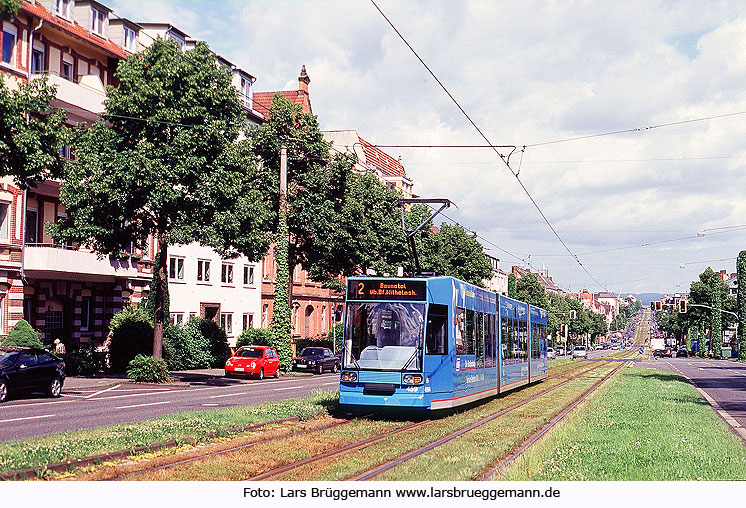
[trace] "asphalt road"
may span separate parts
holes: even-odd
[[[746,364],[727,360],[716,360],[696,358],[681,358],[661,358],[653,360],[644,360],[636,363],[635,367],[644,367],[671,371],[689,378],[694,383],[695,387],[699,388],[718,414],[728,423],[746,444]]]
[[[143,420],[179,412],[205,410],[259,403],[309,395],[316,389],[333,390],[339,386],[339,373],[307,376],[288,376],[277,379],[249,380],[214,377],[175,386],[143,385],[114,380],[107,386],[95,386],[87,388],[76,388],[74,383],[64,388],[60,399],[45,398],[41,396],[13,399],[0,405],[0,442],[27,438],[61,432]]]

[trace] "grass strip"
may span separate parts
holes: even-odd
[[[29,468],[40,469],[51,463],[69,461],[74,464],[76,459],[175,440],[193,439],[198,441],[209,439],[204,436],[210,433],[225,434],[227,430],[241,426],[295,416],[306,419],[323,412],[327,412],[337,407],[338,392],[318,392],[310,396],[250,406],[241,406],[205,411],[185,412],[137,422],[61,433],[40,437],[0,443],[0,473]]]
[[[746,448],[685,379],[667,371],[631,368],[625,369],[600,390],[605,396],[593,396],[583,409],[564,422],[504,470],[498,480],[605,481],[742,480],[746,479]]]

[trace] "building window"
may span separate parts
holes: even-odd
[[[183,50],[183,46],[184,47],[186,42],[182,37],[171,31],[167,32],[167,38],[173,40],[178,44],[179,48]]]
[[[71,0],[55,0],[55,13],[60,16],[67,18],[71,17],[70,16],[70,6]]]
[[[0,240],[9,241],[9,224],[10,220],[9,215],[10,207],[9,203],[0,203]]]
[[[232,334],[232,319],[233,313],[221,313],[220,318],[220,324],[227,334]]]
[[[72,160],[72,151],[70,146],[68,145],[62,145],[60,148],[60,154],[64,159],[68,160]]]
[[[227,263],[223,263],[222,265],[221,278],[221,282],[227,284],[233,284],[233,264]]]
[[[170,323],[171,325],[180,324],[183,322],[184,318],[184,313],[170,313]]]
[[[169,279],[184,280],[184,258],[171,257],[169,261]]]
[[[254,327],[253,324],[253,314],[248,313],[244,313],[243,316],[243,330],[246,330]]]
[[[38,232],[38,211],[33,209],[27,209],[26,214],[26,219],[25,242],[28,244],[35,244],[39,243]]]
[[[252,266],[245,265],[244,268],[243,280],[243,284],[247,286],[250,286],[254,284],[254,267]]]
[[[80,327],[81,331],[88,331],[90,327],[91,300],[90,297],[84,297],[81,302],[81,325]]]
[[[197,281],[210,282],[210,260],[197,260]]]
[[[16,34],[4,29],[2,33],[2,61],[9,64],[14,65],[13,59],[15,51],[16,41]]]
[[[94,8],[92,8],[92,21],[91,30],[92,32],[102,36],[104,35],[104,24],[106,17],[105,13]]]
[[[61,71],[61,75],[64,79],[72,81],[73,79],[73,65],[72,63],[63,61]]]
[[[45,71],[44,56],[44,51],[39,49],[34,48],[32,51],[31,66],[31,74],[40,74]]]
[[[124,29],[124,48],[131,52],[135,52],[135,46],[136,36],[135,31],[125,26]]]

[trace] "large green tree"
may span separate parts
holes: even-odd
[[[175,42],[158,39],[147,49],[122,62],[116,72],[119,88],[109,87],[104,121],[99,121],[90,129],[78,129],[75,140],[76,163],[67,166],[61,190],[61,197],[67,208],[67,215],[52,232],[59,239],[80,243],[102,254],[114,254],[128,248],[131,242],[142,248],[150,235],[157,242],[159,267],[155,294],[153,355],[161,357],[164,316],[163,303],[167,287],[168,245],[196,242],[212,247],[227,258],[242,254],[253,260],[260,259],[270,245],[268,201],[257,182],[263,175],[258,172],[248,140],[238,140],[245,125],[245,115],[228,71],[216,63],[215,56],[204,43],[198,43],[194,49],[183,53]]]
[[[64,162],[59,152],[65,138],[66,131],[63,127],[66,113],[62,110],[50,111],[50,102],[55,98],[55,88],[47,84],[46,78],[33,79],[29,84],[20,84],[17,90],[11,90],[6,85],[2,74],[0,74],[0,176],[12,176],[20,188],[29,188],[47,179],[60,177]]]
[[[0,21],[5,20],[9,21],[13,19],[16,15],[22,3],[22,0],[0,0]]]
[[[536,274],[531,272],[527,272],[516,280],[516,292],[518,300],[546,309],[549,307],[549,302],[544,288],[540,283]]]

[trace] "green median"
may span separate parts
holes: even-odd
[[[746,447],[684,378],[666,371],[628,368],[614,378],[595,396],[515,462],[506,468],[497,480],[580,480],[607,481],[742,480],[746,479]]]
[[[321,413],[325,413],[337,406],[338,392],[318,392],[311,396],[251,406],[240,406],[207,411],[185,412],[137,422],[90,429],[86,429],[15,441],[0,443],[0,473],[30,468],[43,468],[49,464],[68,461],[73,465],[77,459],[124,450],[129,450],[142,446],[150,446],[172,440],[198,442],[213,439],[208,434],[213,433],[218,436],[226,435],[229,430],[253,424],[280,419],[296,417],[306,419]]]

